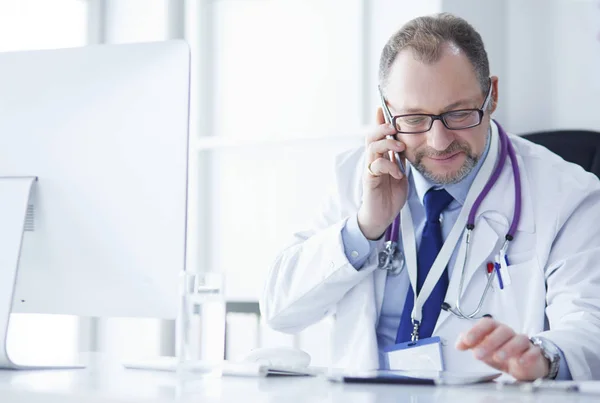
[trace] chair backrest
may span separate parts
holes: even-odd
[[[544,146],[567,161],[577,164],[600,178],[600,132],[584,130],[554,130],[556,131],[538,132],[521,135],[522,137],[540,145]]]

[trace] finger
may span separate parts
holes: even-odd
[[[503,362],[509,359],[514,358],[519,358],[524,353],[529,350],[532,345],[527,336],[523,335],[515,335],[511,339],[504,344],[495,354],[494,359],[499,362]]]
[[[368,175],[377,177],[388,174],[397,180],[401,180],[404,176],[400,171],[396,163],[384,158],[379,158],[370,163],[369,167],[370,171]]]
[[[459,350],[466,350],[471,348],[477,345],[489,334],[499,326],[498,322],[490,318],[483,318],[476,323],[466,334],[460,336],[456,344],[456,348]]]
[[[480,343],[475,346],[473,351],[476,358],[481,360],[482,359],[496,355],[498,349],[506,343],[509,343],[515,337],[515,333],[512,329],[505,325],[499,325],[483,339]]]
[[[543,356],[540,348],[531,344],[529,347],[520,357],[513,357],[508,362],[508,372],[518,380],[525,381],[532,381],[539,378],[542,378],[548,374],[549,370],[549,361]]]
[[[528,347],[520,356],[518,362],[521,365],[530,365],[535,363],[541,358],[546,360],[542,353],[541,348],[530,343]]]
[[[392,151],[400,152],[404,151],[406,147],[402,142],[391,139],[384,139],[371,143],[368,147],[368,161],[370,162],[383,156],[388,154],[386,153],[391,150]]]
[[[384,123],[376,127],[372,132],[368,134],[365,141],[367,146],[373,142],[378,141],[383,139],[387,136],[394,136],[397,131],[388,124]]]
[[[381,125],[385,123],[385,118],[384,113],[382,107],[378,107],[376,113],[376,123],[379,125]]]

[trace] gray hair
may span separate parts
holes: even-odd
[[[382,52],[379,67],[379,84],[382,91],[387,83],[391,68],[399,52],[406,48],[412,48],[417,59],[425,63],[433,63],[439,60],[442,55],[443,45],[448,44],[454,45],[464,52],[473,67],[478,79],[483,95],[487,95],[489,87],[489,78],[490,74],[488,57],[481,36],[466,20],[448,13],[440,13],[435,15],[419,17],[408,22],[388,40]]]

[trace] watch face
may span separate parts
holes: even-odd
[[[557,347],[553,343],[541,338],[536,337],[531,339],[533,343],[541,348],[543,356],[549,361],[550,365],[548,377],[550,379],[554,379],[558,373],[558,369],[560,358],[560,352]]]
[[[558,355],[559,357],[560,353],[558,349],[554,344],[554,343],[546,341],[545,339],[537,339],[541,342],[539,345],[546,354],[553,357]]]
[[[557,376],[560,358],[560,352],[558,348],[551,342],[543,338],[533,337],[531,340],[533,344],[538,346],[541,348],[543,356],[548,360],[550,364],[549,373],[547,377],[549,379],[553,379]]]

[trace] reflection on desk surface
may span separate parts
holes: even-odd
[[[293,403],[297,402],[374,403],[387,402],[402,403],[451,402],[470,403],[521,402],[574,402],[581,403],[598,401],[598,395],[556,391],[538,391],[534,393],[525,393],[514,387],[506,387],[499,391],[494,383],[459,387],[344,384],[332,383],[321,377],[315,378],[278,378],[204,377],[178,376],[173,373],[124,369],[118,360],[96,354],[91,354],[87,357],[90,364],[85,370],[0,371],[0,402],[5,403],[18,403],[59,402],[63,403],[86,402],[96,403],[149,402],[275,402]]]

